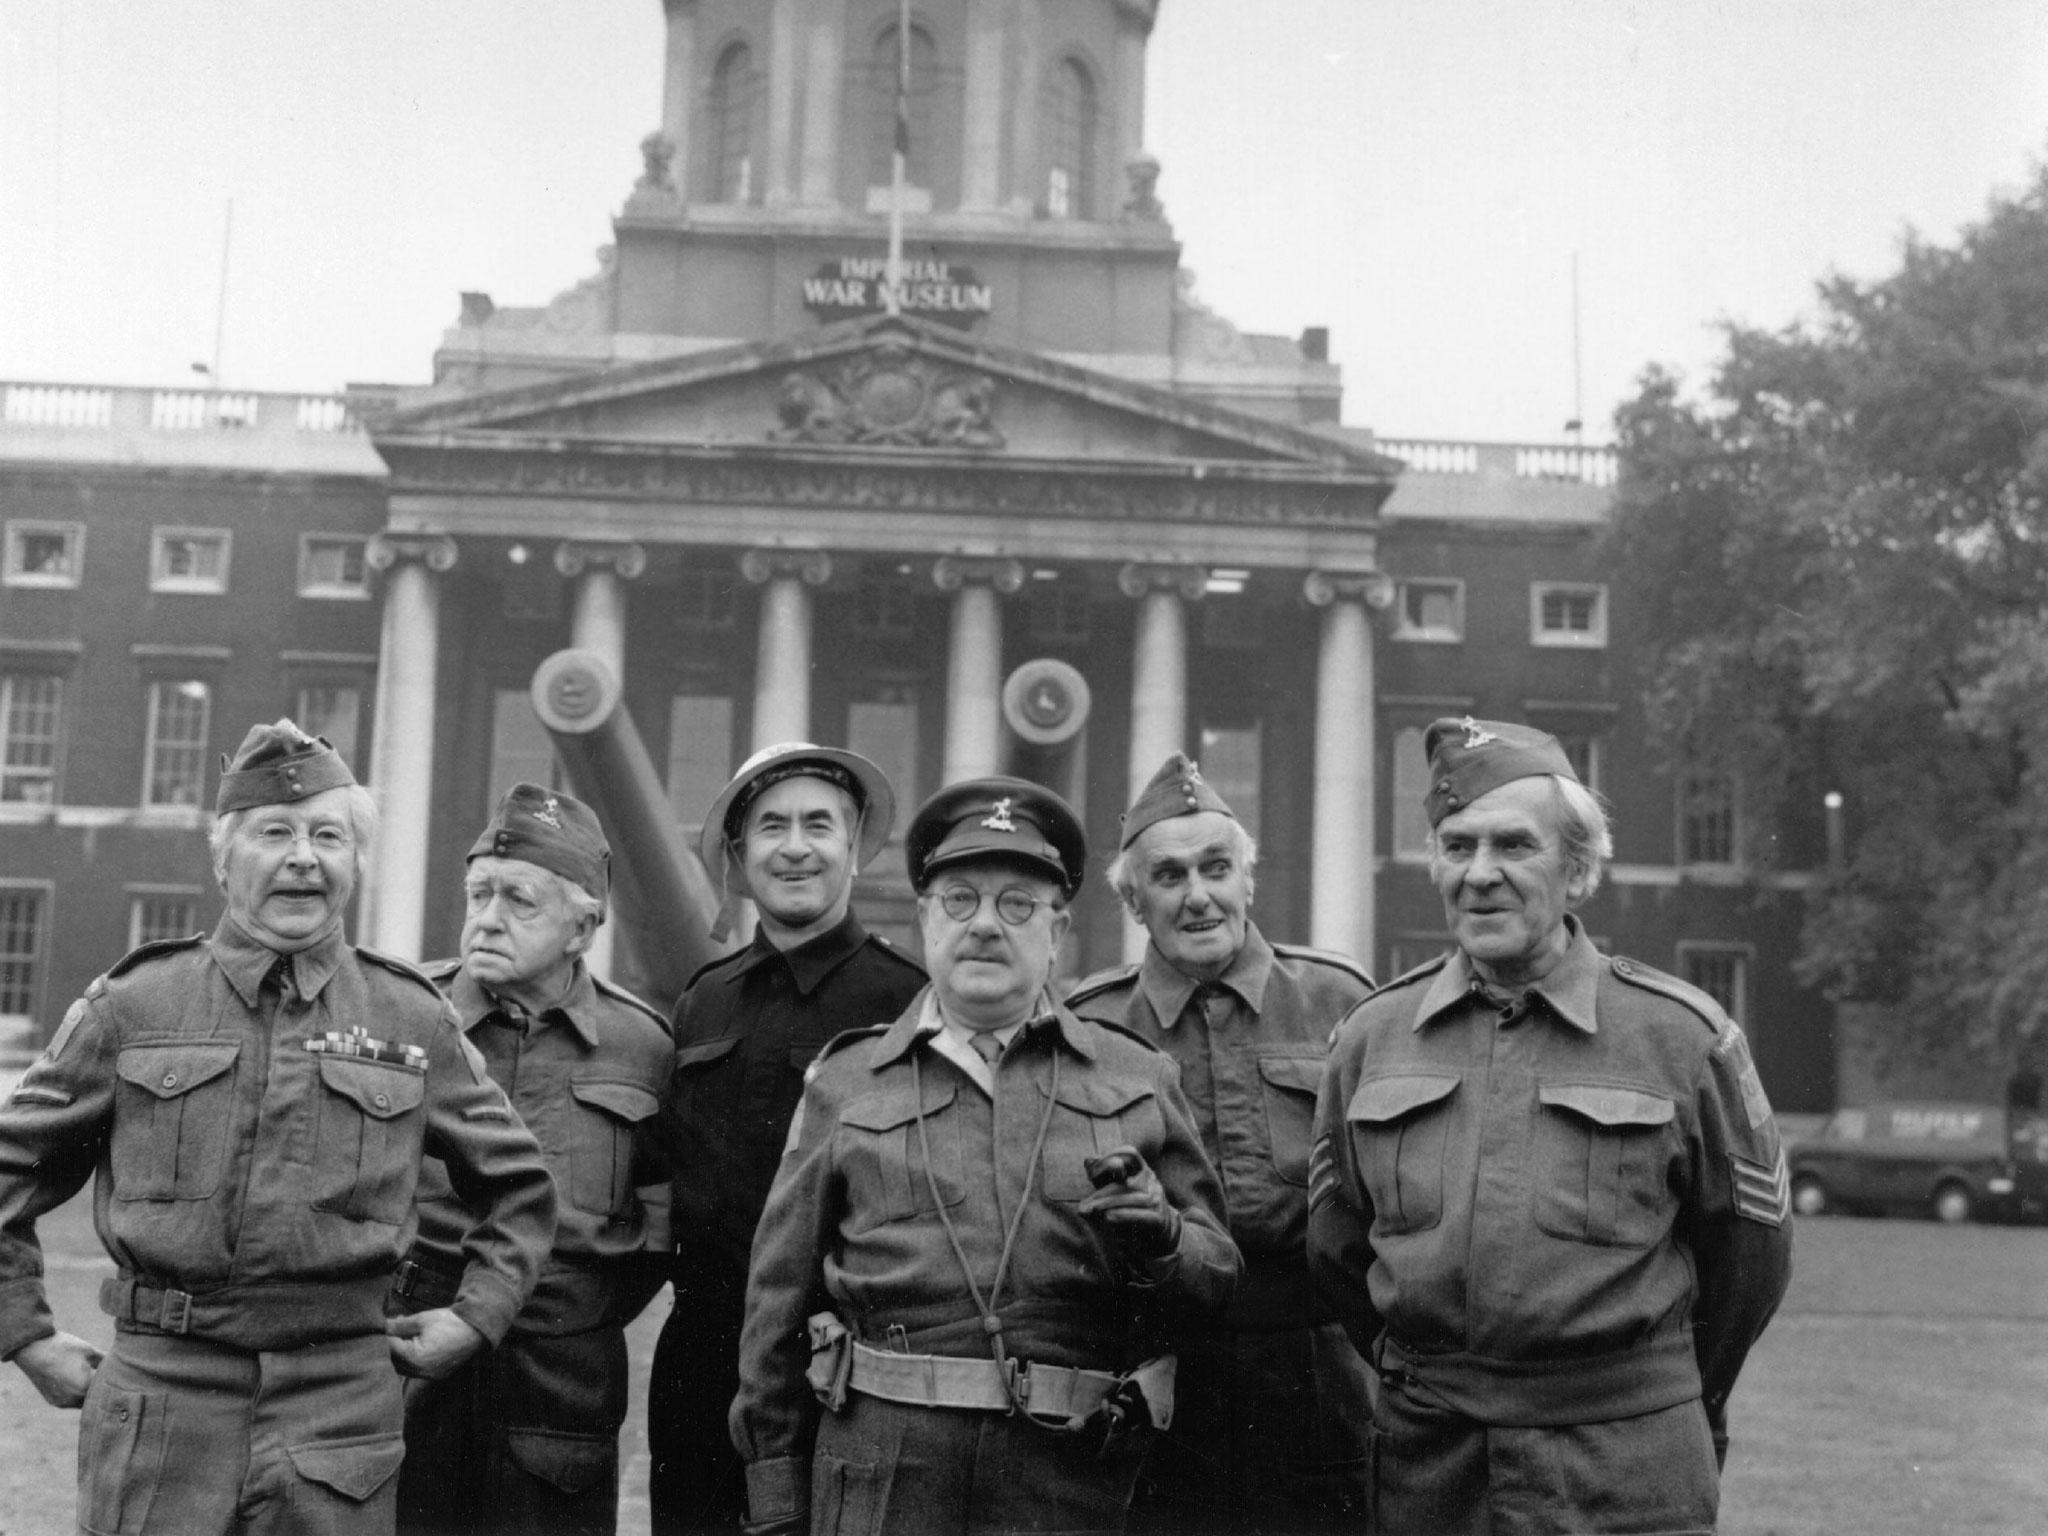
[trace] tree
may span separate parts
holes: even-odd
[[[1835,996],[1896,1002],[1903,1048],[1970,1051],[2002,1065],[2048,1031],[2048,347],[2048,167],[2020,194],[1999,200],[1949,248],[1906,236],[1897,272],[1867,285],[1838,275],[1820,283],[1817,319],[1774,333],[1732,326],[1704,400],[1686,400],[1675,377],[1653,368],[1617,414],[1622,474],[1605,552],[1611,579],[1648,626],[1642,653],[1653,737],[1666,758],[1734,773],[1761,863],[1794,785],[1826,784],[1846,796],[1848,855],[1813,899],[1802,937],[1800,975]]]

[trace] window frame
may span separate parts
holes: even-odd
[[[31,970],[27,989],[27,1009],[19,1013],[0,1010],[0,1025],[27,1022],[32,1028],[42,1013],[48,986],[51,955],[51,937],[55,924],[55,883],[47,879],[0,877],[0,897],[22,892],[33,894],[38,900],[38,916],[33,949],[26,957]],[[0,952],[0,964],[10,957]]]
[[[65,686],[68,680],[68,671],[50,667],[17,665],[4,653],[0,653],[0,808],[33,808],[37,813],[59,804],[67,743]],[[54,728],[50,739],[51,755],[47,778],[50,793],[45,800],[7,798],[4,791],[10,774],[5,760],[11,739],[7,728],[12,716],[12,683],[16,681],[48,681],[58,690],[54,706]]]
[[[1466,584],[1463,578],[1451,577],[1418,576],[1397,579],[1392,618],[1391,638],[1408,643],[1431,644],[1463,644],[1467,626]],[[1446,629],[1411,623],[1408,618],[1407,597],[1411,588],[1445,588],[1451,591],[1455,615],[1452,625]]]
[[[122,888],[129,905],[127,950],[133,951],[146,942],[156,942],[142,936],[142,905],[148,901],[173,900],[187,902],[191,908],[194,927],[184,929],[176,935],[159,935],[159,939],[165,937],[186,937],[196,930],[199,920],[199,908],[204,894],[199,886],[186,884],[169,885],[129,884]]]
[[[1681,765],[1674,778],[1674,806],[1675,814],[1674,845],[1675,861],[1680,868],[1704,870],[1731,870],[1741,868],[1743,861],[1743,821],[1740,784],[1733,773],[1725,770],[1697,768]],[[1693,857],[1688,834],[1694,800],[1695,781],[1709,778],[1720,781],[1726,788],[1728,828],[1728,856],[1724,859]]]
[[[158,593],[204,595],[225,595],[229,589],[233,542],[233,531],[225,528],[181,525],[161,525],[151,529],[150,590]],[[175,540],[217,540],[221,548],[218,577],[209,577],[169,574],[165,569],[168,544]]]
[[[374,687],[372,679],[364,673],[300,671],[291,676],[293,710],[290,717],[311,735],[320,736],[326,733],[315,729],[315,723],[324,725],[326,721],[310,722],[306,703],[307,694],[315,690],[353,689],[357,696],[353,744],[345,751],[340,743],[334,743],[352,772],[366,776],[368,764],[367,743],[371,716],[374,710]]]
[[[1688,973],[1688,963],[1696,957],[1708,956],[1729,958],[1736,964],[1734,1005],[1723,1004],[1724,1010],[1734,1022],[1747,1029],[1751,1011],[1757,946],[1750,942],[1733,940],[1681,939],[1676,942],[1674,949],[1675,974],[1688,984],[1708,991]]]
[[[7,519],[5,527],[4,563],[0,563],[0,586],[66,590],[78,588],[81,582],[86,540],[86,526],[82,521],[32,518]],[[24,569],[24,541],[27,535],[56,532],[67,538],[69,571],[55,574]]]
[[[1052,61],[1045,74],[1041,92],[1041,130],[1043,137],[1042,217],[1063,222],[1086,221],[1096,217],[1095,160],[1101,133],[1102,93],[1098,73],[1086,59],[1069,50]],[[1070,117],[1065,110],[1071,102],[1074,109]]]
[[[370,598],[369,569],[366,557],[368,539],[366,535],[312,531],[300,533],[297,572],[297,593],[302,598],[324,600],[366,601]],[[315,546],[321,544],[354,545],[361,574],[358,582],[326,581],[315,577],[311,570],[311,559]]]
[[[188,814],[196,816],[204,809],[206,782],[214,722],[212,708],[219,685],[214,677],[197,672],[172,669],[145,673],[145,727],[141,782],[138,804],[143,811],[161,814]],[[159,744],[159,691],[177,688],[186,683],[200,683],[206,690],[203,734],[195,749],[188,745],[185,749],[198,751],[197,798],[188,803],[152,799],[152,786],[157,778],[156,761]]]
[[[1530,639],[1533,646],[1568,649],[1602,649],[1608,645],[1608,591],[1606,583],[1567,581],[1534,581],[1530,587]],[[1592,602],[1592,626],[1586,630],[1546,628],[1543,609],[1546,598],[1554,595],[1561,597],[1589,597]]]

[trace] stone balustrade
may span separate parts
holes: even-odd
[[[1618,477],[1618,455],[1612,447],[1563,444],[1531,444],[1380,438],[1372,444],[1377,451],[1405,461],[1408,474],[1486,476],[1498,478],[1564,481],[1599,487],[1613,486]]]
[[[364,413],[390,407],[396,398],[385,394],[312,395],[293,393],[154,388],[0,381],[0,430],[115,430],[175,434],[211,432],[237,433],[361,435]]]

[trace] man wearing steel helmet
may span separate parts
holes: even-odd
[[[1605,810],[1577,780],[1556,739],[1524,726],[1467,719],[1438,721],[1428,731],[1430,866],[1456,948],[1374,993],[1340,1028],[1319,1095],[1310,1190],[1310,1267],[1381,1374],[1376,1479],[1378,1529],[1387,1536],[1577,1532],[1711,1532],[1715,1523],[1729,1392],[1790,1276],[1787,1176],[1777,1129],[1740,1030],[1705,993],[1634,962],[1600,955],[1571,911],[1592,894],[1613,846]]]
[[[673,1191],[673,1307],[656,1347],[649,1393],[650,1496],[656,1534],[735,1526],[744,1509],[744,1473],[727,1431],[726,1414],[738,1385],[738,1346],[750,1245],[810,1059],[839,1031],[894,1017],[925,982],[921,966],[863,926],[850,905],[854,877],[885,845],[894,820],[894,794],[879,767],[856,753],[804,743],[772,746],[750,757],[715,799],[704,821],[700,847],[706,867],[731,905],[751,898],[760,920],[753,943],[703,968],[689,984],[675,1012],[674,1106],[669,1122],[679,1172]]]
[[[540,1153],[426,977],[410,966],[346,944],[342,917],[375,835],[376,807],[332,747],[283,720],[251,730],[221,779],[211,843],[227,910],[212,935],[145,945],[94,981],[0,1111],[0,1346],[53,1405],[80,1407],[79,1529],[194,1535],[315,1532],[379,1536],[392,1530],[402,1442],[399,1374],[440,1376],[503,1335],[532,1288],[554,1224],[554,1188]],[[33,1221],[94,1177],[97,1230],[119,1268],[99,1295],[118,1332],[108,1358],[52,1326]],[[386,1326],[383,1299],[412,1230],[413,1195],[423,1152],[436,1156],[477,1214],[453,1291],[402,1329]]]
[[[1146,1442],[1171,1413],[1170,1348],[1181,1329],[1227,1304],[1240,1259],[1220,1220],[1220,1196],[1170,1059],[1126,1031],[1076,1018],[1047,989],[1086,863],[1085,837],[1072,810],[1046,789],[1019,779],[990,777],[941,790],[914,817],[905,844],[933,984],[892,1023],[840,1035],[815,1062],[755,1240],[732,1434],[746,1460],[753,1531],[860,1530],[883,1533],[1121,1530]]]

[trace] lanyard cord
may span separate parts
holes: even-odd
[[[1009,1366],[1001,1321],[994,1309],[1004,1283],[1041,1159],[1057,1095],[1061,1054],[1056,1046],[1052,1052],[1051,1080],[1019,1200],[1008,1224],[996,1272],[986,1299],[981,1292],[936,1181],[929,1144],[921,1076],[921,1050],[912,1053],[914,1091],[918,1101],[917,1129],[927,1185],[945,1232],[980,1318],[1013,1411],[1028,1414]],[[995,1170],[1000,1196],[1000,1165]]]

